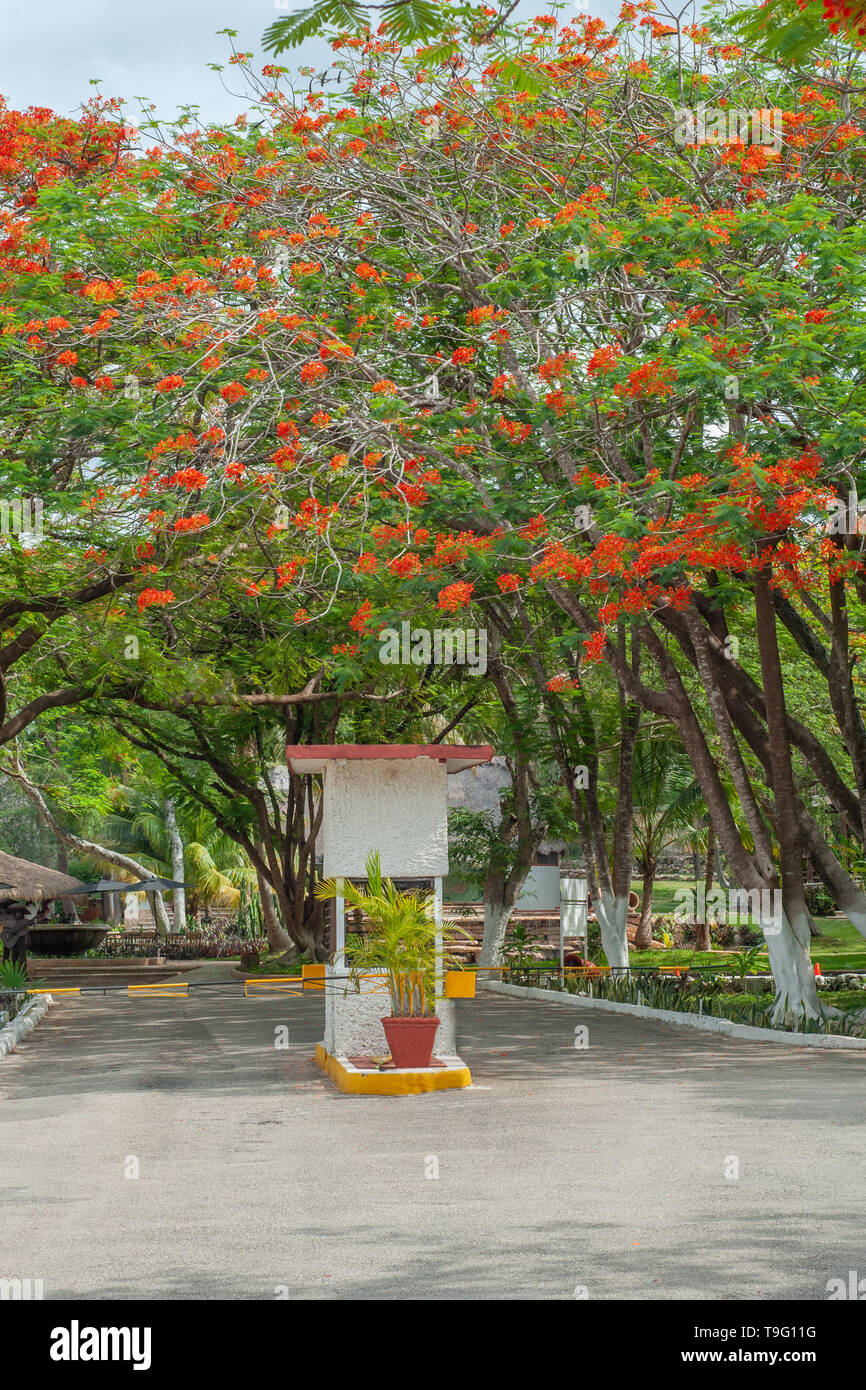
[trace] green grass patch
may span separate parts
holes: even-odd
[[[302,965],[313,963],[304,956],[288,962],[283,959],[281,955],[269,953],[260,959],[259,963],[246,972],[249,976],[300,976]]]
[[[847,918],[819,917],[815,921],[821,935],[811,941],[811,958],[827,970],[866,970],[866,940]],[[694,955],[690,949],[658,951],[630,951],[630,961],[634,966],[683,965],[691,963],[695,965],[718,963],[732,952],[720,949]],[[653,915],[673,914],[678,904],[677,894],[684,889],[696,890],[696,882],[690,879],[661,879],[656,881],[653,892]],[[642,889],[641,880],[633,880],[632,887],[639,895]],[[762,952],[762,960],[767,960],[766,952]]]

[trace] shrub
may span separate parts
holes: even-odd
[[[806,885],[804,895],[807,908],[813,916],[828,916],[834,914],[837,908],[836,900],[828,888],[822,883]]]
[[[672,945],[675,941],[678,919],[674,913],[657,915],[652,921],[652,938],[667,945]]]
[[[108,936],[100,947],[85,953],[88,958],[137,957],[145,958],[159,956],[169,960],[185,961],[199,959],[224,959],[239,956],[243,952],[266,952],[268,948],[267,937],[239,935],[236,931],[227,932],[217,927],[203,927],[202,929],[161,938],[154,933],[139,934],[125,933]]]
[[[744,947],[761,946],[765,945],[765,939],[763,934],[760,930],[756,930],[746,927],[742,927],[736,934],[739,944]]]
[[[227,934],[214,930],[193,934],[186,934],[165,938],[161,941],[159,950],[166,960],[185,961],[199,959],[225,959],[253,952],[265,953],[269,947],[265,937],[241,937],[235,933]]]
[[[597,921],[588,921],[587,926],[586,955],[591,961],[596,962],[600,960],[602,953],[601,931]]]

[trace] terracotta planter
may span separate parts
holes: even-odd
[[[429,1067],[432,1057],[434,1043],[440,1020],[437,1016],[412,1017],[408,1016],[390,1016],[381,1018],[392,1060],[397,1068],[404,1069]]]

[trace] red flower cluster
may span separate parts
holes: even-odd
[[[470,602],[474,589],[474,585],[464,582],[456,582],[442,589],[438,596],[438,607],[444,611],[454,613],[460,608],[465,606]]]
[[[154,588],[146,588],[138,595],[138,610],[142,611],[151,606],[164,606],[173,601],[175,597],[174,593],[169,589],[163,590],[158,590]]]

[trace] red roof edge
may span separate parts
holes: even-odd
[[[490,744],[472,746],[439,744],[399,744],[391,745],[359,744],[335,745],[287,745],[287,757],[299,760],[307,759],[328,760],[344,759],[349,760],[372,759],[385,760],[427,757],[443,761],[453,758],[472,759],[480,763],[490,761],[494,755],[494,749]]]

